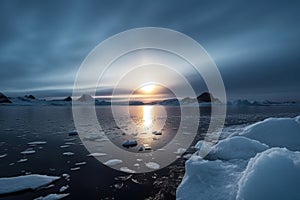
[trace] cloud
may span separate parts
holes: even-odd
[[[286,91],[291,96],[298,93],[296,85],[300,85],[300,81],[297,75],[300,71],[298,55],[300,44],[298,38],[300,31],[298,24],[300,3],[293,1],[287,3],[280,1],[230,1],[223,4],[219,2],[197,1],[178,2],[170,1],[143,1],[135,0],[133,1],[29,1],[1,1],[0,12],[0,22],[1,26],[0,39],[0,90],[11,94],[23,91],[45,91],[38,94],[42,95],[59,94],[61,90],[70,92],[77,71],[82,61],[97,44],[112,35],[125,30],[138,27],[155,26],[170,28],[183,32],[198,41],[208,52],[215,61],[222,75],[230,96],[246,95],[252,92],[257,92],[257,98],[263,98],[261,90],[268,91]],[[195,81],[194,86],[201,85]]]

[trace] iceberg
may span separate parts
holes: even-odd
[[[238,185],[237,200],[259,199],[300,199],[299,184],[300,186],[300,152],[294,152],[290,151],[285,148],[272,148],[257,155],[249,161],[247,167],[243,173]]]
[[[211,152],[209,153],[208,158],[213,159],[227,160],[236,159],[248,159],[255,156],[256,154],[266,150],[270,147],[258,141],[254,140],[241,136],[236,136],[234,137],[227,138],[219,142]]]
[[[294,118],[269,118],[265,120],[246,127],[240,134],[241,135],[247,137],[251,139],[257,140],[270,146],[271,147],[285,147],[291,150],[300,151],[300,130],[299,117]]]
[[[204,158],[199,155],[199,152],[194,153],[186,162],[186,172],[182,181],[177,190],[177,199],[182,200],[196,199],[203,200],[210,199],[219,200],[224,199],[235,200],[270,199],[274,200],[285,199],[300,199],[299,184],[300,186],[300,165],[299,138],[300,116],[293,118],[270,118],[246,127],[240,130],[238,134],[231,135],[214,146],[208,156]],[[206,143],[200,140],[195,147],[198,149]]]

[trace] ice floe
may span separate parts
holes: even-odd
[[[136,171],[132,170],[127,167],[121,167],[120,170],[121,171],[128,173],[136,173]]]
[[[145,163],[145,164],[147,168],[156,170],[160,168],[160,165],[158,163],[152,162],[147,162],[149,163]]]
[[[5,194],[12,193],[29,189],[37,189],[43,186],[45,186],[59,179],[60,179],[60,177],[54,176],[41,175],[35,174],[31,174],[33,175],[27,175],[14,177],[0,178],[0,194]]]
[[[64,152],[63,155],[66,156],[73,156],[75,154],[72,152]]]
[[[102,153],[96,152],[97,153],[92,153],[87,155],[87,156],[92,157],[100,157],[108,155],[106,153]]]
[[[37,152],[34,150],[24,150],[26,151],[22,151],[21,154],[26,155],[33,154]]]
[[[46,141],[36,141],[27,143],[29,145],[43,145],[47,143]]]
[[[122,163],[123,161],[119,159],[113,159],[106,161],[104,164],[108,166],[114,166]]]
[[[57,200],[62,199],[70,195],[69,194],[69,193],[65,194],[50,194],[46,196],[42,197],[44,196],[39,197],[33,200]]]
[[[62,186],[59,190],[60,194],[61,193],[65,191],[69,188],[69,185],[64,185],[66,186]]]
[[[8,155],[6,154],[2,154],[1,156],[0,154],[0,159],[6,157]]]

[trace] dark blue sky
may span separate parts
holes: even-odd
[[[131,28],[153,26],[169,28],[182,32],[198,41],[207,51],[215,61],[223,77],[229,98],[269,99],[278,100],[300,100],[299,88],[300,84],[300,53],[300,23],[300,1],[294,1],[170,1],[162,0],[150,1],[38,1],[25,1],[1,0],[0,5],[0,23],[1,27],[0,36],[0,91],[13,96],[28,93],[32,93],[41,97],[70,95],[76,73],[82,61],[97,44],[112,35]]]

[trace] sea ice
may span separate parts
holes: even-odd
[[[25,190],[28,189],[37,189],[41,187],[49,184],[61,178],[60,177],[43,175],[33,174],[31,175],[27,175],[14,177],[0,178],[0,194],[5,194],[12,193]]]
[[[72,152],[64,152],[63,155],[66,156],[71,156],[75,154]]]
[[[21,154],[26,155],[33,154],[37,151],[33,150],[24,150],[26,151],[22,151]]]
[[[47,143],[46,141],[34,141],[36,142],[32,142],[26,143],[29,145],[43,145]]]
[[[98,157],[105,156],[108,154],[104,153],[90,153],[92,154],[88,154],[87,156],[92,157]]]
[[[1,156],[0,154],[0,159],[6,157],[8,155],[6,154],[2,154]]]
[[[69,196],[69,193],[65,194],[50,194],[44,197],[39,197],[33,200],[58,200],[66,197]]]
[[[288,150],[284,148],[272,148],[257,155],[249,161],[248,165],[246,169],[242,174],[242,176],[238,184],[239,188],[237,194],[237,200],[260,199],[270,199],[274,200],[278,199],[300,199],[299,184],[300,186],[300,152],[293,152]]]
[[[234,136],[236,137],[231,137],[220,141],[213,149],[209,154],[208,156],[209,158],[218,159],[228,160],[233,159],[248,159],[255,156],[258,153],[266,150],[269,148],[267,145],[263,144],[258,141],[250,139],[245,137],[239,136]]]
[[[65,191],[69,188],[69,185],[64,185],[66,186],[62,186],[59,190],[60,194],[61,193]]]
[[[299,116],[296,118],[281,118],[277,119],[271,118],[246,127],[230,137],[219,142],[208,155],[209,160],[203,159],[197,151],[186,163],[186,173],[180,185],[177,190],[177,200],[199,199],[204,200],[208,199],[221,200],[225,199],[232,200],[270,199],[274,200],[285,199],[300,199],[299,187],[300,183],[300,152],[296,151],[291,151],[299,149]],[[203,148],[204,141],[199,141],[196,147],[199,149]],[[269,148],[273,146],[286,147],[289,149],[275,147]]]
[[[296,151],[300,151],[300,125],[297,120],[297,118],[270,118],[265,120],[246,127],[240,134],[246,137],[257,140],[270,146],[271,147],[285,147],[291,150]]]
[[[113,166],[119,164],[121,164],[123,161],[119,159],[112,159],[107,161],[104,163],[104,164],[108,166]]]
[[[120,170],[121,171],[129,173],[136,173],[136,171],[132,170],[127,167],[121,167]]]
[[[176,152],[173,153],[177,154],[182,154],[187,150],[184,148],[178,148]]]
[[[146,167],[150,168],[148,169],[152,169],[156,170],[160,168],[160,165],[158,163],[152,162],[147,162],[149,163],[145,163]]]

